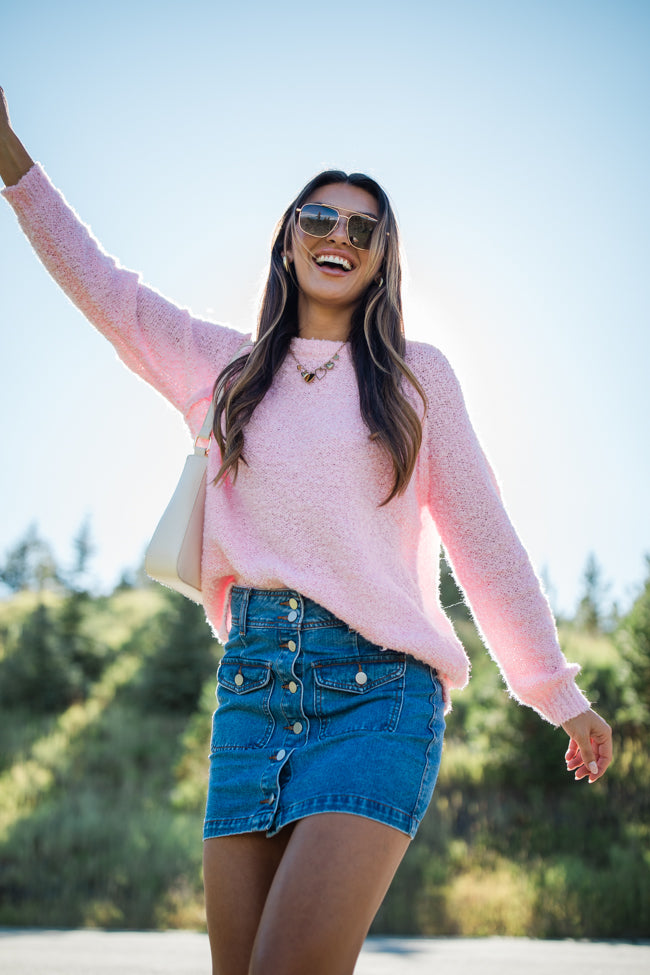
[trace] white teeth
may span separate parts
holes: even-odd
[[[320,255],[315,258],[316,263],[320,265],[326,263],[339,265],[347,271],[353,270],[350,262],[344,258],[336,255]]]

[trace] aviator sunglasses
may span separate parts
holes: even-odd
[[[296,209],[300,229],[308,235],[320,238],[326,237],[333,232],[342,216],[346,221],[347,238],[350,244],[358,249],[369,249],[372,234],[378,222],[376,218],[366,215],[350,211],[343,212],[331,206],[315,203],[311,203]]]

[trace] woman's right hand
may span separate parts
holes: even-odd
[[[4,91],[0,87],[0,175],[6,186],[15,185],[28,171],[33,165],[33,161],[11,127],[8,104]]]
[[[612,729],[594,710],[590,709],[563,723],[562,727],[570,738],[569,746],[565,756],[568,771],[574,772],[576,781],[588,776],[588,782],[593,783],[604,774],[612,759]]]

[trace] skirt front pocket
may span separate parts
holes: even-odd
[[[271,737],[275,722],[269,705],[273,686],[273,679],[270,665],[267,661],[227,655],[220,663],[217,676],[217,697],[218,707],[213,717],[211,752],[223,749],[263,747]]]
[[[389,652],[318,661],[313,664],[314,684],[314,710],[319,722],[319,738],[335,737],[353,732],[382,731],[394,731],[398,723],[403,703],[406,663],[405,656]]]

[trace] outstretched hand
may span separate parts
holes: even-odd
[[[588,776],[589,783],[593,783],[604,774],[613,757],[612,740],[612,731],[608,724],[593,710],[588,710],[565,722],[562,726],[571,739],[565,757],[568,771],[575,771],[575,779],[580,780]]]

